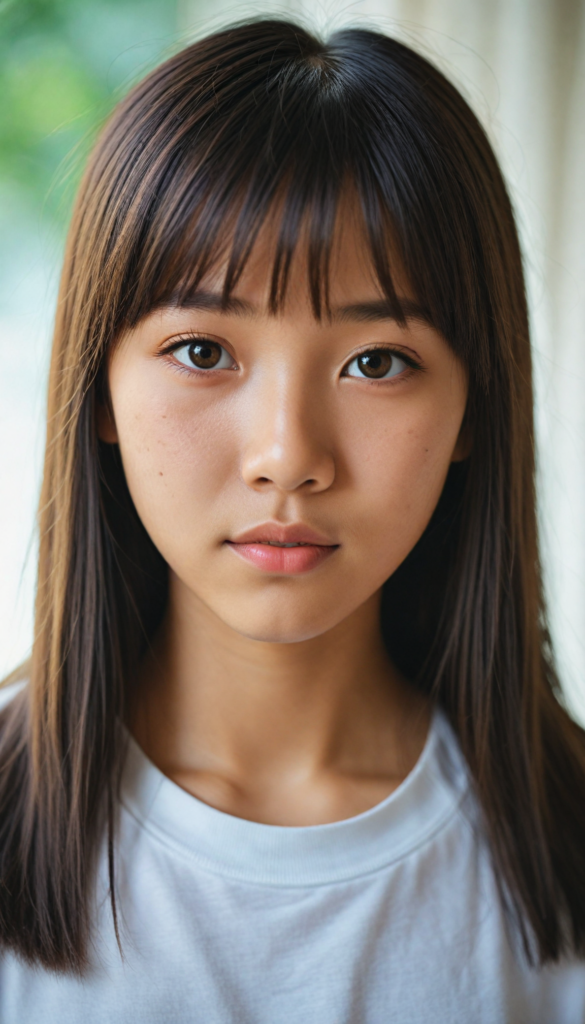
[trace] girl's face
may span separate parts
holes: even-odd
[[[371,273],[358,230],[346,227],[336,243],[331,276],[331,319],[315,320],[306,288],[304,260],[295,258],[285,309],[275,317],[266,311],[270,263],[267,246],[257,245],[227,309],[219,308],[220,278],[209,277],[188,307],[158,309],[121,337],[108,362],[113,419],[101,408],[98,427],[103,440],[119,443],[129,489],[142,522],[170,567],[174,589],[189,593],[240,634],[262,641],[293,642],[323,634],[374,596],[419,540],[439,499],[450,462],[466,455],[460,435],[468,386],[463,367],[442,336],[427,323],[413,301],[406,328],[393,321]],[[399,289],[408,300],[409,290],[404,282]]]

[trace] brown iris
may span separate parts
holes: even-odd
[[[384,351],[371,351],[363,354],[357,358],[357,363],[359,368],[364,375],[370,378],[382,378],[388,373],[392,366],[393,358],[391,353]]]
[[[202,369],[210,369],[214,367],[219,363],[222,353],[222,349],[220,345],[211,341],[206,340],[194,342],[190,345],[188,350],[189,358],[196,367]]]

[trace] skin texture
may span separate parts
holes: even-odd
[[[170,600],[165,620],[139,673],[137,706],[130,726],[143,749],[166,774],[197,797],[229,813],[272,824],[305,825],[337,820],[365,811],[393,791],[413,767],[425,742],[430,709],[398,673],[383,650],[378,623],[381,587],[418,541],[436,506],[451,461],[468,454],[461,429],[467,394],[466,373],[445,340],[422,319],[409,319],[405,329],[391,319],[356,318],[346,307],[381,301],[357,227],[345,226],[336,241],[330,284],[332,319],[315,320],[309,303],[302,252],[295,257],[285,309],[275,317],[267,312],[270,237],[261,238],[233,295],[247,306],[228,310],[167,308],[153,312],[120,338],[110,356],[108,374],[112,411],[100,410],[99,431],[102,439],[120,446],[130,492],[146,529],[170,566]],[[229,541],[266,523],[308,525],[336,548],[314,568],[297,574],[263,570],[239,555]],[[378,381],[354,375],[357,355],[380,345],[417,362],[419,369],[395,361],[396,376]],[[223,345],[223,368],[195,371],[185,349],[166,351],[187,334]],[[203,282],[206,292],[220,292],[221,274]],[[407,283],[397,278],[399,293],[409,296]]]

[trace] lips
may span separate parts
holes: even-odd
[[[261,570],[272,573],[290,575],[303,573],[315,568],[333,554],[339,546],[323,535],[304,524],[289,524],[265,523],[240,534],[225,542],[235,553]]]

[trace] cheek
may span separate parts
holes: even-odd
[[[381,575],[387,577],[400,564],[421,536],[437,504],[446,478],[459,428],[458,417],[447,418],[432,407],[392,410],[388,416],[384,413],[362,426],[358,417],[352,431],[347,434],[345,445],[347,470],[354,494],[362,499],[362,514],[353,516],[353,529],[359,536],[360,547],[367,545],[374,560],[379,557]]]
[[[169,539],[178,540],[184,527],[192,529],[193,520],[209,511],[210,506],[237,469],[237,454],[229,415],[217,401],[211,402],[203,391],[200,402],[194,403],[192,396],[167,396],[147,390],[144,386],[124,392],[124,399],[117,408],[114,391],[112,396],[121,453],[128,486],[140,517],[155,543],[164,553]]]

